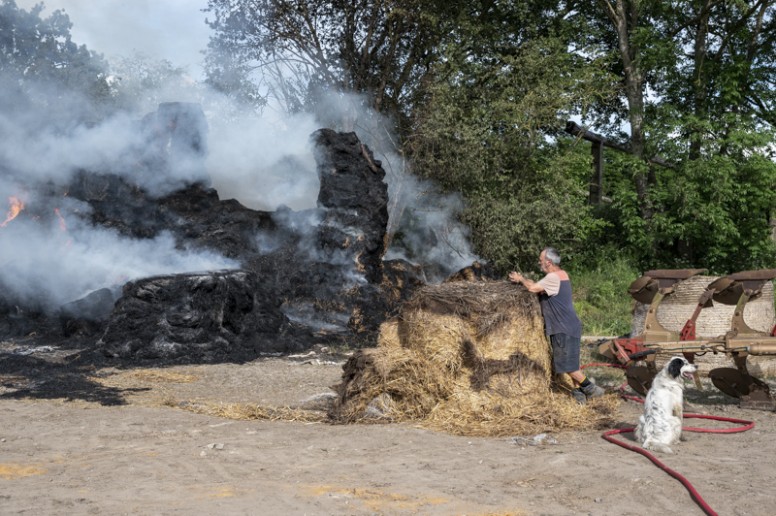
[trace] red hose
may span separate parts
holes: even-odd
[[[711,508],[694,487],[684,476],[664,464],[652,454],[640,447],[629,444],[611,437],[613,435],[633,432],[636,428],[631,427],[627,428],[617,429],[606,431],[602,436],[605,440],[629,450],[640,454],[646,457],[660,468],[683,484],[695,501],[708,516],[717,516],[717,513]],[[744,426],[731,428],[715,429],[688,427],[683,427],[683,431],[699,432],[704,433],[736,433],[746,431],[754,427],[755,423],[751,421],[725,417],[697,414],[685,414],[684,418],[693,418],[708,419],[743,424]]]
[[[756,424],[752,421],[718,416],[698,414],[684,414],[684,418],[688,418],[704,419],[742,424],[744,426],[729,428],[709,428],[683,427],[684,431],[703,433],[717,433],[721,434],[738,433],[752,429]]]
[[[652,454],[644,449],[613,438],[614,435],[633,432],[636,427],[629,427],[606,431],[602,436],[605,440],[646,457],[660,468],[683,484],[694,500],[708,516],[718,516],[716,512],[711,508],[694,487],[684,476],[664,464]],[[687,413],[684,418],[704,419],[734,423],[744,425],[736,427],[712,429],[714,428],[683,427],[683,431],[703,433],[715,433],[726,434],[743,432],[751,429],[756,425],[753,421],[710,415]],[[618,364],[593,363],[582,367],[598,366],[623,367]],[[643,398],[623,394],[623,398],[643,403]],[[620,390],[624,391],[624,385]]]

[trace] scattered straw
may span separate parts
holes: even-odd
[[[161,369],[152,369],[137,369],[129,371],[124,371],[110,376],[104,379],[101,379],[103,384],[113,384],[122,382],[157,383],[192,383],[198,381],[199,377],[195,375],[182,373]]]
[[[185,402],[177,404],[180,408],[195,413],[235,420],[256,420],[314,422],[322,422],[328,419],[325,413],[288,407],[264,407],[256,405],[236,403],[229,404],[209,402]]]

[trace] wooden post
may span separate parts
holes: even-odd
[[[593,132],[589,131],[572,121],[567,121],[565,132],[582,139],[592,142],[593,168],[593,177],[590,183],[589,204],[596,204],[601,202],[603,194],[603,148],[606,147],[630,154],[630,149],[625,145],[619,144]],[[655,156],[646,160],[649,164],[655,164],[664,167],[673,169],[674,165],[665,161],[664,159],[658,156]],[[776,227],[774,233],[776,239]]]

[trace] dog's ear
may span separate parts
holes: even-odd
[[[681,358],[677,357],[672,359],[668,365],[667,369],[669,374],[672,378],[676,378],[680,376],[682,367],[686,364],[686,360]]]

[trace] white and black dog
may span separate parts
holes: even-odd
[[[671,358],[655,377],[647,394],[644,406],[644,413],[640,417],[635,433],[637,439],[645,449],[668,453],[673,453],[670,445],[678,443],[682,433],[684,378],[691,378],[697,370],[696,366],[692,364],[684,357],[678,356]]]

